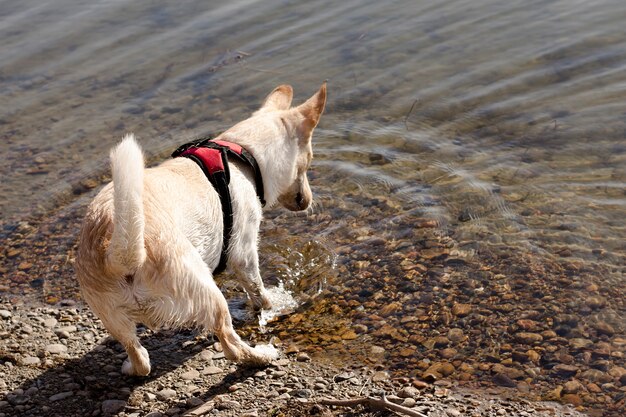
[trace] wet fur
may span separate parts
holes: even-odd
[[[187,158],[171,159],[154,168],[145,169],[141,150],[133,135],[128,135],[111,152],[112,182],[104,187],[89,206],[79,239],[76,266],[77,277],[84,297],[112,336],[122,344],[128,353],[121,372],[130,375],[148,375],[150,371],[149,355],[136,336],[136,323],[140,322],[152,327],[196,325],[213,332],[219,338],[227,358],[244,363],[266,364],[278,355],[272,346],[263,345],[252,348],[235,334],[226,301],[213,279],[211,272],[218,264],[222,247],[222,213],[218,195],[198,166]],[[326,84],[301,106],[291,108],[292,88],[286,85],[279,86],[269,95],[259,110],[218,137],[241,145],[253,154],[261,169],[268,208],[279,202],[290,210],[306,210],[313,199],[306,175],[312,156],[311,135],[323,111],[326,99]],[[227,265],[237,276],[255,308],[271,308],[259,271],[257,247],[262,208],[255,192],[253,173],[246,167],[232,161],[230,186],[234,223]]]

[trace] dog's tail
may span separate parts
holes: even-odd
[[[114,225],[110,244],[107,251],[107,257],[110,265],[116,269],[121,269],[125,274],[134,272],[146,260],[146,251],[144,243],[144,235],[145,223],[143,202],[144,172],[144,159],[143,154],[132,133],[128,134],[110,153],[114,193]]]

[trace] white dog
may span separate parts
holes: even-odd
[[[136,336],[136,323],[141,322],[150,327],[197,325],[217,334],[227,359],[252,364],[266,364],[277,356],[277,350],[267,345],[249,347],[234,331],[226,300],[213,280],[213,271],[220,262],[224,241],[225,224],[220,197],[199,165],[188,157],[173,158],[154,168],[144,169],[143,153],[131,134],[111,151],[112,182],[104,187],[89,206],[78,243],[76,270],[84,298],[110,332],[126,349],[128,356],[122,367],[122,373],[130,375],[149,375],[151,367],[148,353]],[[268,95],[261,109],[214,139],[239,144],[255,158],[261,176],[264,197],[269,207],[278,202],[291,211],[308,209],[312,196],[306,173],[312,158],[311,137],[326,104],[326,84],[301,106],[291,107],[293,92],[289,85],[281,85]],[[252,167],[231,159],[229,192],[232,205],[232,231],[225,260],[247,292],[255,308],[271,308],[259,271],[257,244],[263,204],[257,196],[259,181]]]

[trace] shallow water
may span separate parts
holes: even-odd
[[[626,8],[624,1],[380,1],[307,2],[271,1],[176,2],[105,1],[0,2],[0,150],[5,163],[0,166],[0,211],[2,215],[2,239],[8,243],[2,259],[3,289],[30,300],[54,302],[79,296],[71,274],[72,249],[82,209],[108,176],[107,150],[127,132],[135,132],[153,163],[162,159],[178,144],[205,133],[220,131],[249,114],[272,88],[281,83],[293,84],[298,101],[310,96],[326,78],[329,82],[329,103],[315,138],[315,159],[310,177],[317,203],[307,216],[275,211],[264,227],[262,267],[270,285],[282,284],[299,299],[304,311],[322,314],[309,306],[320,290],[334,290],[346,296],[363,290],[346,284],[372,281],[369,289],[387,288],[380,270],[390,272],[394,263],[433,249],[429,239],[453,239],[446,253],[454,258],[500,265],[527,258],[548,276],[553,264],[578,290],[561,294],[564,304],[578,302],[590,283],[600,286],[605,303],[597,313],[623,333],[626,240],[626,33],[623,28]],[[431,237],[416,243],[415,224],[428,221]],[[321,316],[336,319],[328,310]]]

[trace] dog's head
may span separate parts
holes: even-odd
[[[273,90],[266,98],[261,108],[248,119],[238,124],[224,133],[227,138],[231,137],[251,152],[259,163],[263,176],[266,200],[270,206],[277,201],[286,208],[292,211],[306,210],[312,202],[312,194],[306,174],[312,160],[312,134],[319,121],[326,102],[326,82],[317,92],[300,106],[290,107],[293,96],[292,86],[282,85]]]

